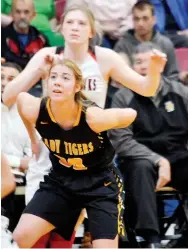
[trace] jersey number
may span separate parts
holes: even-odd
[[[66,159],[55,154],[55,156],[59,158],[59,160],[60,158],[59,163],[62,165],[69,168],[72,167],[73,167],[74,170],[87,170],[87,166],[86,168],[83,164],[83,160],[80,158],[68,158],[66,161]]]

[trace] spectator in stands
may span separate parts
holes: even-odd
[[[163,74],[171,79],[178,79],[178,69],[177,62],[173,45],[171,41],[166,37],[162,35],[154,29],[155,21],[154,11],[154,7],[148,0],[143,0],[136,3],[132,9],[134,29],[126,31],[124,35],[117,43],[114,50],[122,55],[123,58],[130,64],[132,54],[136,46],[141,43],[145,41],[151,41],[159,46],[166,55],[168,60]]]
[[[35,14],[34,5],[32,0],[13,0],[12,11],[13,22],[6,27],[2,28],[2,55],[7,61],[16,63],[23,68],[24,68],[33,55],[42,48],[48,45],[46,38],[36,29],[30,25],[30,23]]]
[[[128,215],[131,226],[135,229],[137,234],[145,238],[148,247],[153,248],[158,247],[160,242],[157,212],[156,198],[154,190],[163,187],[171,180],[170,185],[183,192],[188,192],[188,150],[187,146],[188,138],[188,88],[176,81],[172,81],[162,76],[160,86],[157,93],[154,97],[144,97],[137,94],[126,88],[120,89],[114,96],[112,103],[112,108],[134,108],[138,114],[136,120],[130,127],[121,129],[116,129],[109,132],[109,136],[117,154],[117,161],[124,178],[125,188],[130,194],[130,204],[131,214]],[[133,66],[134,70],[142,75],[146,75],[148,70],[149,56],[153,48],[156,48],[154,44],[147,42],[138,46],[133,56]]]
[[[173,43],[175,47],[175,48],[188,47],[188,1],[186,0],[151,0],[155,8],[156,22],[156,26],[159,31],[169,37],[170,39]]]
[[[17,108],[15,104],[9,108],[2,103],[1,104],[1,115],[2,119],[1,124],[1,134],[2,138],[1,141],[2,151],[4,152],[11,167],[15,168],[20,171],[25,172],[28,168],[28,164],[31,157],[31,151],[30,140],[23,123],[18,113]],[[21,71],[21,69],[17,64],[13,63],[5,62],[1,67],[1,93],[3,96],[4,89],[8,83],[18,76]]]
[[[49,45],[48,44],[47,40],[44,35],[37,30],[37,29],[30,25],[31,20],[35,16],[35,12],[33,0],[14,0],[12,6],[12,14],[13,22],[9,25],[3,28],[2,29],[1,48],[2,53],[1,55],[6,61],[13,62],[24,68],[27,64],[33,55],[42,48]],[[41,85],[37,84],[31,91],[31,93],[36,96],[41,96]]]

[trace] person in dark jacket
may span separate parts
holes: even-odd
[[[41,33],[34,27],[30,25],[30,23],[35,14],[35,12],[33,0],[14,0],[12,6],[12,13],[13,21],[7,26],[1,29],[2,33],[1,42],[1,50],[2,52],[1,57],[5,59],[8,62],[14,62],[20,66],[24,69],[27,64],[33,55],[41,49],[49,45],[47,40],[45,36]],[[35,90],[35,91],[38,96],[36,89]]]
[[[147,247],[158,247],[160,242],[156,198],[154,190],[163,187],[169,182],[170,185],[182,192],[188,192],[188,104],[188,88],[176,81],[172,81],[162,76],[160,86],[157,93],[154,97],[144,97],[137,94],[126,88],[121,89],[113,96],[112,105],[113,108],[134,108],[137,112],[137,117],[134,123],[127,128],[120,129],[116,129],[109,131],[109,137],[116,151],[118,165],[124,177],[125,188],[130,194],[130,207],[131,212],[129,216],[131,226],[135,229],[137,234],[143,236],[147,243]],[[147,72],[148,68],[149,56],[152,50],[152,45],[149,41],[138,46],[133,57],[134,62],[133,66],[134,70],[144,76]]]
[[[128,63],[132,62],[131,56],[134,51],[135,47],[139,44],[146,41],[150,41],[158,45],[167,56],[168,61],[167,62],[164,71],[165,76],[171,79],[178,79],[179,73],[174,47],[172,43],[169,38],[161,34],[157,31],[154,28],[156,22],[154,12],[154,6],[148,1],[140,1],[135,4],[132,10],[133,20],[134,29],[128,31],[124,33],[123,37],[119,39],[115,46],[114,50],[123,56],[123,57]]]

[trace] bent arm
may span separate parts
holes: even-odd
[[[145,96],[154,96],[158,88],[160,81],[160,76],[166,62],[166,59],[162,57],[162,53],[161,56],[157,55],[158,54],[151,56],[150,64],[147,76],[144,76],[146,77],[140,75],[132,69],[131,69],[120,55],[113,51],[105,48],[99,48],[98,51],[98,55],[101,59],[101,65],[105,63],[106,71],[108,71],[108,78],[111,77],[118,82],[139,94]]]
[[[137,114],[136,111],[130,108],[122,108],[124,109],[119,108],[107,109],[104,110],[98,107],[90,107],[87,109],[86,116],[87,122],[91,129],[97,133],[108,130],[114,128],[120,128],[129,126],[135,119]]]
[[[16,99],[19,93],[27,91],[37,83],[40,79],[43,76],[44,72],[41,67],[40,67],[44,59],[45,55],[49,54],[50,52],[51,54],[54,49],[55,48],[43,48],[38,52],[34,55],[27,65],[25,69],[12,81],[6,86],[2,97],[3,101],[3,103],[9,107],[16,102]]]
[[[38,141],[38,137],[35,129],[35,125],[39,114],[40,102],[41,101],[39,98],[33,97],[32,95],[23,92],[18,95],[17,102],[18,111],[27,130],[32,143],[37,143]]]

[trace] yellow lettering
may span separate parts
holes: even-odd
[[[65,153],[68,154],[69,154],[68,151],[68,143],[66,142],[64,142],[65,148]]]
[[[55,140],[56,149],[56,153],[60,153],[60,140]]]
[[[82,144],[83,146],[83,152],[84,154],[88,154],[89,153],[87,144]]]
[[[47,139],[45,137],[44,142],[45,144],[49,149],[50,147]]]
[[[68,161],[69,164],[72,165],[73,169],[78,170],[87,170],[87,166],[86,168],[83,164],[83,162],[81,158],[69,158]]]
[[[83,155],[82,146],[82,144],[77,144],[78,148],[79,155]]]
[[[89,152],[93,152],[94,148],[92,143],[91,141],[88,145],[89,149]]]
[[[68,143],[69,150],[69,154],[72,155],[72,152],[71,143]]]
[[[74,142],[72,145],[72,151],[74,155],[78,155],[78,149],[76,148],[77,146]]]
[[[51,151],[55,152],[55,141],[54,140],[50,140],[50,147]]]

